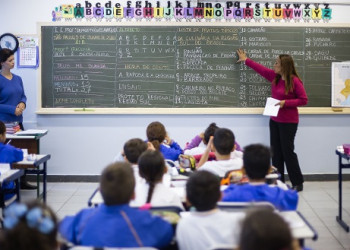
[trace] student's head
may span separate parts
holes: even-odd
[[[6,138],[6,128],[5,124],[1,121],[0,122],[0,141],[1,143],[5,142]]]
[[[135,182],[133,171],[130,163],[124,162],[116,162],[109,165],[103,170],[100,181],[100,191],[106,205],[113,205],[128,204],[132,198],[134,194]]]
[[[204,144],[208,144],[209,140],[212,135],[213,137],[215,132],[219,127],[215,124],[217,123],[211,123],[204,132],[204,136],[203,140]]]
[[[230,155],[230,153],[234,150],[235,144],[235,139],[234,135],[232,131],[226,128],[219,128],[215,131],[214,136],[213,143],[216,151],[221,155]]]
[[[125,158],[126,156],[127,161],[131,163],[132,164],[136,164],[141,154],[147,150],[147,143],[142,140],[138,138],[134,138],[129,140],[124,144],[124,149],[123,147]]]
[[[0,246],[1,250],[10,250],[14,249],[19,250],[52,250],[58,248],[57,233],[57,219],[54,213],[47,205],[34,201],[36,202],[22,203],[16,203],[9,206],[4,213],[4,228]]]
[[[261,144],[252,144],[250,145],[249,145],[244,148],[243,161],[244,168],[247,175],[249,179],[257,180],[260,179],[264,179],[266,175],[267,175],[270,168],[270,161],[271,157],[269,148]]]
[[[190,204],[195,207],[197,211],[207,211],[215,208],[217,203],[221,198],[220,183],[220,179],[215,175],[207,171],[203,170],[204,171],[197,171],[192,174],[189,178],[186,184],[186,193],[187,199]]]
[[[146,130],[147,138],[149,142],[151,142],[156,150],[159,150],[160,146],[160,145],[164,140],[166,136],[166,130],[163,124],[157,121],[149,124]]]
[[[166,167],[165,162],[163,155],[158,151],[154,151],[148,150],[141,154],[138,162],[139,170],[139,175],[146,180],[146,181],[149,185],[148,195],[147,198],[146,203],[150,203],[151,201],[153,192],[156,184],[162,181],[163,176],[166,171]]]
[[[240,240],[240,250],[251,250],[255,249],[264,250],[292,250],[293,239],[288,225],[283,218],[271,210],[267,209],[263,209],[249,212],[243,222],[241,231]]]
[[[9,64],[8,67],[13,68],[14,64],[14,52],[12,50],[5,48],[4,49],[0,49],[0,71],[5,63],[7,63]],[[9,57],[10,59],[8,62]]]

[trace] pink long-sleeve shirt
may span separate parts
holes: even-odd
[[[297,106],[302,106],[307,104],[308,100],[302,81],[297,77],[293,77],[293,91],[291,91],[287,94],[285,94],[285,80],[280,79],[277,84],[272,84],[271,89],[271,97],[280,100],[285,100],[285,104],[279,111],[277,117],[270,117],[274,121],[284,123],[299,123],[299,118]],[[266,79],[272,83],[275,78],[276,74],[273,70],[266,67],[248,58],[245,62],[247,66],[251,68],[259,74]]]

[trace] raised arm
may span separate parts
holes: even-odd
[[[188,145],[187,144],[184,150],[188,150],[199,146],[202,140],[203,136],[202,134],[204,133],[199,134],[201,135],[196,135],[191,141]]]
[[[237,52],[237,54],[239,58],[237,61],[237,63],[241,62],[245,62],[246,65],[251,68],[260,75],[266,79],[271,82],[273,81],[276,75],[276,73],[271,69],[264,66],[263,65],[256,62],[251,59],[248,58],[245,51],[242,49],[238,49]]]
[[[207,147],[198,163],[196,167],[197,169],[201,167],[204,163],[208,161],[209,155],[210,154],[213,143],[213,141],[214,137],[212,136],[211,136],[207,145]]]

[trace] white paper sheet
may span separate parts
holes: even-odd
[[[275,99],[271,97],[268,97],[266,101],[265,109],[264,110],[263,115],[267,116],[271,116],[276,117],[280,108],[280,105],[275,105],[281,101],[276,99]]]

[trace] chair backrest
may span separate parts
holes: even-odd
[[[272,203],[264,201],[261,201],[257,202],[218,202],[218,208],[225,211],[239,212],[249,210],[247,209],[258,208],[276,210],[275,206]]]

